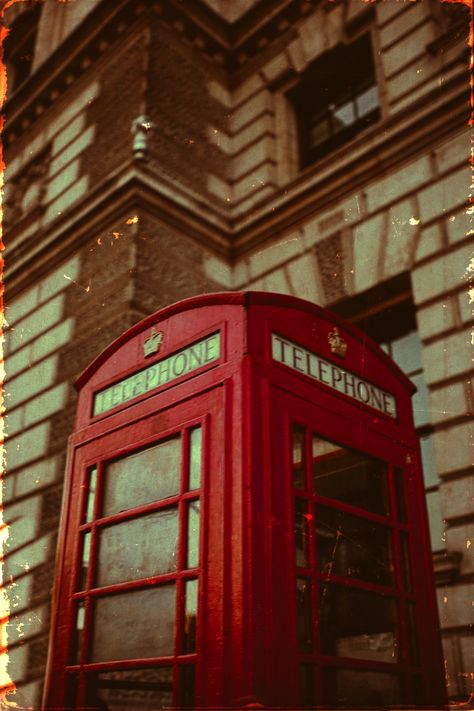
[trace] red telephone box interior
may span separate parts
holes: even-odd
[[[439,705],[444,702],[443,672],[418,445],[411,415],[412,384],[384,353],[363,334],[316,305],[287,296],[252,292],[204,295],[175,304],[142,321],[113,342],[78,379],[79,400],[75,429],[71,438],[60,540],[45,708],[143,711],[168,707],[262,706],[286,708]]]

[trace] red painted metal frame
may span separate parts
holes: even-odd
[[[425,678],[422,703],[440,705],[444,700],[442,661],[418,445],[413,426],[410,397],[414,387],[386,355],[362,333],[321,308],[292,297],[254,292],[215,294],[192,298],[161,310],[130,329],[107,348],[79,378],[79,406],[69,454],[59,546],[45,708],[64,707],[66,675],[77,671],[173,664],[176,671],[185,664],[196,663],[196,706],[242,705],[253,700],[272,706],[301,707],[298,683],[298,660],[306,659],[312,663],[364,669],[387,668],[387,664],[299,654],[296,635],[294,496],[291,474],[291,426],[293,421],[330,440],[386,461],[390,467],[391,498],[394,503],[393,467],[405,471],[409,520],[404,523],[307,493],[311,506],[317,501],[390,527],[394,532],[397,577],[391,587],[318,573],[314,555],[308,574],[313,581],[330,579],[346,587],[382,592],[399,600],[403,609],[409,600],[421,601],[418,628],[420,665],[409,664],[405,654],[396,668],[407,675],[409,683],[417,676]],[[184,570],[184,542],[179,543],[179,571],[146,579],[147,586],[174,579],[180,589],[185,579],[199,577],[198,639],[196,653],[71,666],[69,655],[77,601],[98,596],[99,590],[76,591],[81,552],[79,542],[86,531],[139,514],[178,504],[180,513],[180,531],[184,530],[183,510],[186,500],[201,498],[200,568]],[[200,492],[184,492],[172,498],[84,524],[85,478],[91,466],[98,465],[96,508],[98,514],[103,463],[179,432],[183,433],[185,463],[189,429],[200,422],[204,428],[203,478]],[[95,417],[90,417],[93,393],[165,357],[217,330],[221,333],[221,357],[210,365]],[[396,396],[398,416],[392,419],[271,359],[271,333],[277,333]],[[398,531],[409,532],[415,587],[413,592],[402,591]],[[165,333],[160,353],[144,362],[142,346],[151,326]],[[344,361],[331,352],[327,334],[336,325],[349,347]],[[142,587],[143,580],[108,586],[107,593]],[[177,650],[180,643],[183,595],[177,595]],[[402,614],[401,647],[407,648],[407,624]],[[322,703],[321,686],[316,675],[316,702]],[[177,680],[174,704],[181,704]],[[183,488],[187,474],[183,468],[180,481]],[[92,570],[95,548],[93,544],[90,566]]]

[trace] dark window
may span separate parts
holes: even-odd
[[[372,48],[369,34],[365,34],[350,44],[340,45],[322,55],[305,74],[301,82],[288,95],[296,111],[299,137],[300,165],[303,168],[351,139],[361,131],[378,120],[380,116],[378,91],[372,55]]]
[[[15,18],[11,24],[9,33],[4,43],[5,57],[5,61],[7,68],[8,94],[9,96],[27,79],[31,72],[38,26],[41,7],[40,3],[34,3],[31,7],[24,11]]]

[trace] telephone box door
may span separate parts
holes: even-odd
[[[50,693],[62,705],[66,694],[67,707],[78,708],[139,710],[199,705],[202,697],[219,701],[219,691],[212,687],[219,682],[212,670],[222,668],[222,634],[218,601],[222,599],[222,496],[223,441],[222,388],[218,387],[186,402],[117,429],[74,450],[68,481],[70,508],[67,514],[66,544],[62,553],[63,587],[58,594],[59,606],[55,661],[59,673],[50,675],[59,682]],[[207,596],[216,602],[211,608],[201,605]],[[204,675],[201,650],[207,645]],[[66,689],[60,688],[65,669]],[[213,645],[205,644],[210,636]]]
[[[279,590],[282,580],[288,581],[287,589],[274,597],[273,619],[287,619],[289,624],[275,626],[272,646],[279,656],[276,677],[295,679],[294,697],[304,706],[341,707],[372,707],[436,703],[443,695],[443,670],[439,666],[439,640],[434,629],[420,629],[419,618],[426,618],[426,608],[421,615],[416,603],[423,599],[426,606],[434,605],[434,597],[430,588],[431,570],[425,565],[426,555],[419,555],[430,543],[419,538],[426,527],[420,524],[424,517],[422,489],[415,464],[418,453],[383,434],[331,409],[316,405],[273,386],[270,390],[272,496],[275,535],[273,546],[275,554],[273,589]]]

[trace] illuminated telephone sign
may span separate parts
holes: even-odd
[[[444,701],[443,670],[418,444],[411,412],[412,384],[388,357],[356,329],[312,303],[281,295],[250,292],[203,295],[165,308],[125,332],[98,357],[78,380],[79,399],[75,428],[71,438],[54,600],[48,679],[43,708],[140,711],[172,707],[244,707],[254,704],[275,708],[441,705]]]

